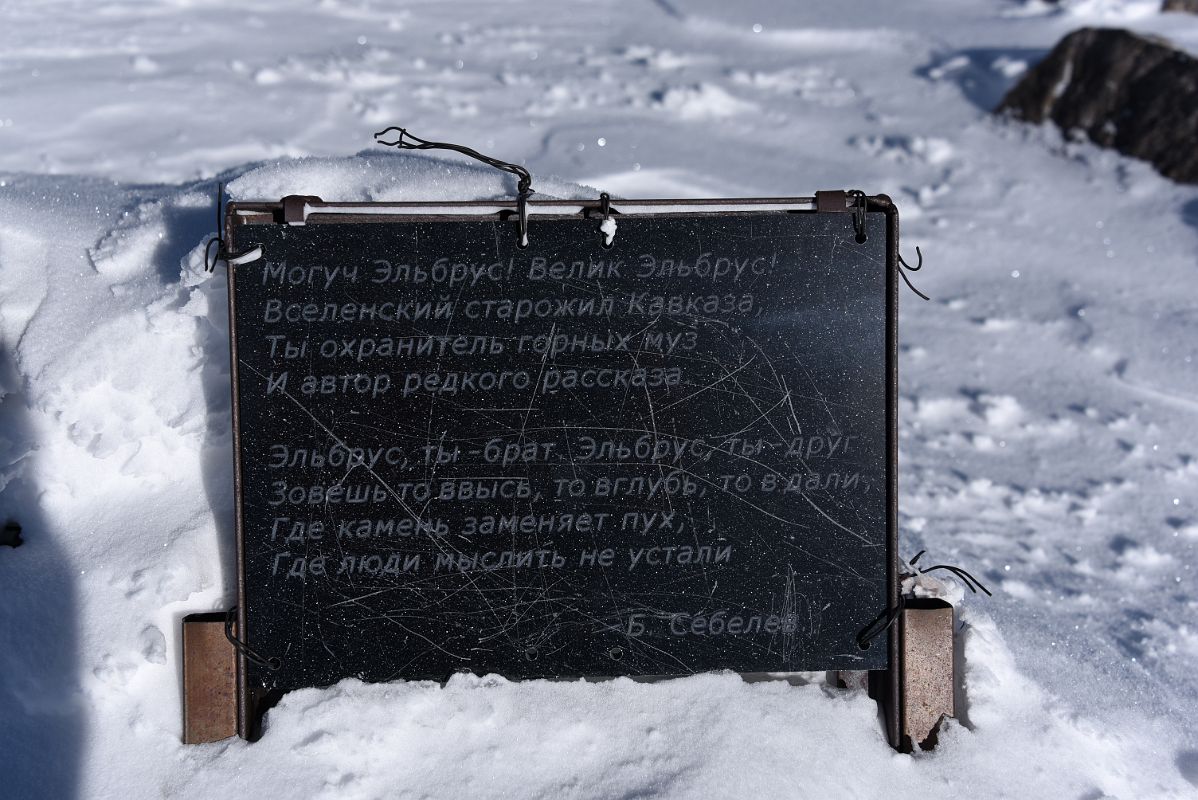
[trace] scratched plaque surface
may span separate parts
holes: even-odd
[[[242,226],[235,229],[238,250],[261,244],[265,256],[233,271],[245,639],[263,656],[280,659],[277,671],[249,665],[250,685],[284,691],[344,679],[442,679],[461,669],[513,677],[686,674],[704,670],[773,671],[886,668],[885,636],[861,651],[854,638],[887,604],[887,273],[885,216],[869,213],[867,243],[855,243],[851,214],[764,213],[621,218],[612,249],[602,249],[594,220],[533,219],[531,248],[517,249],[513,222],[471,220]]]

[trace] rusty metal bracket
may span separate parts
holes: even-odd
[[[281,199],[282,211],[282,223],[290,225],[306,223],[306,206],[311,203],[322,203],[321,198],[317,196],[289,195]]]
[[[955,698],[957,671],[955,660],[955,608],[946,601],[930,599],[906,599],[897,620],[898,656],[888,671],[835,671],[827,673],[826,682],[840,689],[865,691],[878,702],[885,713],[887,724],[897,727],[897,736],[890,738],[892,746],[901,752],[910,752],[917,748],[927,750],[935,748],[940,727],[944,720],[956,717]]]
[[[954,607],[945,601],[927,598],[907,600],[900,618],[899,680],[900,684],[900,751],[909,752],[917,748],[929,750],[935,747],[940,726],[944,719],[956,717],[954,696],[957,676],[954,645]]]
[[[237,734],[237,704],[236,651],[225,635],[225,614],[221,613],[190,614],[182,621],[183,653],[183,741],[186,745],[219,741]]]
[[[815,192],[816,211],[820,213],[845,213],[851,211],[848,192],[844,190],[826,190]]]

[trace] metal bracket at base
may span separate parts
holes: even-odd
[[[828,676],[829,682],[841,689],[866,690],[881,706],[891,729],[897,729],[897,739],[890,742],[899,752],[911,752],[916,748],[929,750],[935,747],[940,726],[944,719],[956,717],[955,696],[958,675],[955,660],[955,608],[941,599],[907,599],[898,620],[898,651],[892,658],[891,671],[836,671]]]
[[[198,744],[219,741],[237,734],[237,704],[236,651],[225,635],[225,613],[190,614],[182,620],[183,659],[183,743]]]
[[[900,752],[934,748],[942,720],[956,716],[955,691],[957,677],[954,643],[954,607],[940,599],[907,600],[898,622],[898,648],[889,671],[837,671],[828,678],[841,688],[864,689],[881,704],[888,718],[897,718],[898,740],[892,743]],[[236,670],[237,653],[225,633],[226,613],[189,614],[182,622],[183,650],[183,743],[198,744],[219,741],[238,734],[238,704]],[[897,696],[889,689],[897,686]]]
[[[898,706],[900,727],[899,751],[909,752],[917,748],[928,750],[935,747],[941,721],[956,716],[955,691],[957,676],[954,642],[954,606],[942,600],[925,598],[908,600],[900,619],[899,637],[900,695]]]

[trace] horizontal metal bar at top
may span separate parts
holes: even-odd
[[[507,212],[512,214],[518,209],[515,202],[475,202],[465,203],[308,203],[304,204],[304,218],[313,215],[378,216],[492,216]],[[780,198],[776,199],[698,200],[638,200],[630,203],[612,202],[612,213],[623,217],[641,215],[752,212],[769,211],[816,211],[815,200],[811,198]],[[598,209],[598,204],[593,201],[530,201],[527,205],[528,216],[578,216]]]

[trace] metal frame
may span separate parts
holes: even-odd
[[[898,388],[898,324],[899,306],[898,291],[899,249],[899,220],[897,208],[887,195],[880,195],[869,199],[869,204],[886,214],[887,228],[887,373],[887,457],[888,463],[887,542],[888,556],[887,561],[888,613],[897,614],[900,598],[898,567],[898,427],[897,418]],[[902,745],[901,728],[902,689],[903,685],[899,627],[893,624],[888,631],[889,667],[885,674],[886,686],[879,701],[884,707],[888,742],[896,749]]]
[[[517,201],[396,202],[392,203],[327,203],[313,196],[288,196],[277,202],[235,202],[228,204],[224,224],[224,239],[231,248],[237,227],[264,224],[310,224],[445,220],[474,220],[491,215],[517,221]],[[887,461],[886,532],[888,618],[899,616],[898,548],[898,438],[897,415],[898,383],[898,342],[899,220],[897,208],[887,195],[867,196],[867,211],[885,214],[887,243],[886,310],[886,447]],[[614,201],[609,211],[616,216],[699,216],[772,211],[795,213],[851,213],[850,194],[840,191],[819,193],[816,197],[678,200],[665,199]],[[236,624],[242,640],[250,640],[245,603],[245,565],[242,452],[240,439],[239,386],[236,322],[236,264],[228,264],[228,281],[234,468],[238,608]],[[903,671],[900,644],[900,625],[891,624],[887,631],[889,669],[870,673],[871,693],[883,709],[888,742],[896,749],[902,747]],[[272,701],[249,688],[246,654],[237,652],[237,734],[251,741],[259,738],[261,717]],[[601,200],[536,200],[527,202],[529,216],[553,219],[593,218],[602,214]],[[535,221],[529,228],[535,241]]]

